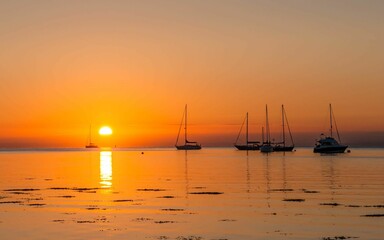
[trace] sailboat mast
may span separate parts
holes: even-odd
[[[246,144],[248,144],[248,113],[247,111],[246,118]]]
[[[185,144],[187,144],[187,103],[185,106]]]
[[[268,109],[266,104],[266,134],[267,142],[270,143],[270,132],[269,128],[268,113]]]
[[[262,143],[264,144],[265,143],[264,140],[264,127],[262,127]]]
[[[285,122],[284,111],[285,113],[284,109],[284,105],[282,105],[282,127],[283,141],[283,145],[285,148]]]
[[[332,108],[331,104],[329,104],[330,116],[330,134],[332,138],[333,136],[333,126],[332,123],[333,125],[332,121],[333,123],[332,118]]]

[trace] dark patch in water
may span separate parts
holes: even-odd
[[[185,211],[185,209],[184,209],[171,208],[167,209],[160,209],[163,211]]]
[[[154,220],[150,218],[145,218],[141,217],[143,218],[138,218],[131,220],[133,221],[140,222],[150,221]]]
[[[11,194],[15,194],[19,195],[26,194],[31,194],[28,192],[8,192]]]
[[[52,181],[54,179],[47,178],[43,180],[47,181]]]
[[[304,189],[301,190],[305,193],[319,193],[319,191],[310,190]]]
[[[292,202],[304,202],[305,200],[306,199],[302,199],[296,198],[298,199],[294,198],[291,198],[293,199],[283,199],[283,201]]]
[[[346,205],[345,207],[355,208],[359,208],[363,206],[359,205]]]
[[[6,189],[2,191],[13,192],[25,192],[23,191],[27,192],[34,191],[38,191],[41,189],[26,188],[24,189]]]
[[[199,240],[203,239],[202,237],[198,236],[190,236],[186,237],[182,236],[180,236],[175,239],[177,240]]]
[[[361,217],[384,217],[384,214],[367,214],[365,215],[361,215]]]
[[[153,223],[160,224],[173,223],[175,223],[175,221],[156,221]]]
[[[23,202],[21,201],[2,201],[4,202],[0,202],[0,204],[19,204]]]
[[[47,189],[54,190],[70,190],[70,188],[64,187],[51,187],[53,188],[49,188]]]
[[[343,204],[335,203],[321,203],[318,205],[332,206],[339,206]]]
[[[384,208],[384,205],[366,205],[363,207],[367,207],[370,208],[368,207],[377,208]]]
[[[99,188],[83,188],[76,187],[72,188],[72,190],[79,191],[91,191],[101,189]]]
[[[173,196],[162,196],[157,198],[165,198],[169,199],[172,198],[176,198]]]
[[[190,192],[187,194],[194,194],[209,195],[216,195],[223,194],[223,192]]]
[[[164,240],[171,239],[169,237],[165,236],[160,236],[156,238],[159,240]]]
[[[218,221],[225,222],[234,222],[237,220],[231,219],[222,219]]]
[[[25,180],[34,180],[36,178],[25,178]]]
[[[64,220],[59,219],[57,220],[52,220],[52,222],[64,223]]]
[[[39,203],[33,203],[31,204],[26,204],[29,206],[37,207],[41,207],[47,204]]]
[[[116,200],[113,200],[113,202],[133,202],[133,200],[131,199],[120,199]]]
[[[359,238],[357,237],[343,236],[337,236],[333,237],[323,237],[322,240],[337,240],[346,239]]]
[[[94,223],[97,221],[83,220],[78,220],[80,221],[76,221],[76,223],[82,223],[80,224],[85,223]]]
[[[272,189],[267,192],[291,192],[295,190],[293,189]]]
[[[64,195],[62,196],[58,196],[56,197],[63,198],[75,198],[75,196],[69,195]]]
[[[198,187],[192,187],[192,189],[206,189],[206,187],[202,187],[196,186]]]
[[[86,210],[100,210],[100,208],[98,207],[87,207]]]
[[[137,191],[155,191],[153,192],[161,191],[165,191],[165,189],[155,189],[151,188],[149,189],[145,188],[143,189],[137,189]]]

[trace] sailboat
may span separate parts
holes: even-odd
[[[333,113],[331,104],[329,104],[330,116],[330,136],[326,136],[323,134],[321,134],[321,138],[317,142],[314,148],[314,152],[317,153],[344,153],[345,151],[348,146],[346,145],[341,144],[340,136],[338,130],[336,122],[334,119],[334,115]],[[338,140],[338,141],[334,138],[333,137],[333,121],[335,124]]]
[[[92,136],[91,132],[92,134],[92,128],[90,124],[88,139],[87,143],[85,147],[86,148],[98,148],[98,146],[94,143],[92,141]]]
[[[282,142],[275,143],[274,148],[273,146],[274,151],[281,151],[279,152],[286,151],[292,151],[294,147],[293,137],[292,136],[286,115],[284,107],[284,105],[282,105]],[[288,130],[290,137],[292,145],[290,146],[286,146],[285,133],[285,121],[287,124]]]
[[[196,142],[190,141],[188,141],[187,134],[187,105],[185,105],[185,108],[182,120],[180,125],[178,134],[175,146],[178,150],[199,150],[201,149],[201,145]],[[178,142],[180,135],[181,128],[183,124],[183,119],[184,121],[184,133],[185,135],[184,140],[184,145],[178,145]]]
[[[247,111],[245,120],[246,124],[246,143],[244,144],[237,144],[240,135],[244,124],[244,120],[240,130],[238,136],[234,145],[238,150],[259,150],[260,148],[260,142],[258,141],[249,141],[248,136],[248,113]]]
[[[266,104],[266,139],[265,143],[263,140],[263,143],[261,147],[260,146],[260,151],[266,153],[273,152],[274,150],[274,149],[271,143],[270,136],[269,122],[268,117],[268,109]]]

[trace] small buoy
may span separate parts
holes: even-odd
[[[144,154],[144,152],[141,152],[141,154]]]

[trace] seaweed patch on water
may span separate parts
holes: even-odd
[[[344,236],[336,236],[334,237],[323,237],[322,240],[337,240],[341,239],[339,240],[346,239],[350,239],[357,238],[359,237]]]
[[[47,181],[52,181],[54,179],[49,178],[47,178],[43,180]]]
[[[27,188],[22,188],[24,189],[6,189],[2,191],[11,192],[25,192],[38,191],[42,189]]]
[[[52,222],[63,223],[66,221],[61,219],[55,219],[57,220],[52,220]]]
[[[173,208],[170,208],[166,209],[161,209],[161,211],[185,211],[185,209]]]
[[[186,237],[182,236],[180,236],[175,239],[177,240],[202,240],[203,238],[199,236],[190,236]]]
[[[361,215],[361,217],[384,217],[384,214],[367,214],[365,215]]]
[[[160,240],[164,240],[171,239],[167,236],[158,236],[160,237],[156,237],[156,239]]]
[[[206,187],[198,186],[194,187],[191,188],[193,189],[206,189]]]
[[[306,199],[296,198],[287,198],[283,199],[283,201],[292,202],[304,202],[305,200]]]
[[[151,188],[145,188],[143,189],[137,189],[137,191],[145,191],[154,192],[163,191],[167,191],[165,189]]]
[[[305,193],[309,193],[314,194],[315,193],[319,193],[319,191],[313,190],[302,189],[303,192]]]
[[[98,207],[88,207],[84,209],[88,210],[100,210],[100,208]]]
[[[32,203],[30,204],[26,204],[26,205],[34,207],[41,207],[47,205],[43,203]]]
[[[293,189],[272,189],[268,190],[268,192],[291,192],[295,190]]]
[[[70,190],[70,188],[66,187],[52,187],[47,189],[51,190]]]
[[[321,203],[318,205],[331,206],[340,206],[343,204],[335,203]]]
[[[238,220],[232,219],[221,219],[217,221],[224,222],[234,222]]]
[[[154,221],[154,223],[159,224],[165,224],[172,223],[176,223],[176,221],[170,221],[166,220],[164,221]]]
[[[4,201],[0,202],[0,204],[20,204],[24,202],[21,201]]]
[[[88,223],[96,223],[96,221],[86,220],[77,220],[76,223],[81,223],[79,224]]]
[[[61,196],[57,196],[55,197],[62,198],[75,198],[75,196],[71,195],[63,195]]]
[[[372,208],[384,208],[384,205],[366,205],[363,207]]]
[[[223,192],[210,192],[206,191],[208,192],[190,192],[187,194],[191,194],[204,195],[219,195],[225,193]]]
[[[164,198],[168,199],[175,198],[174,196],[170,196],[166,195],[168,196],[161,196],[156,198]]]
[[[140,217],[142,218],[136,218],[131,221],[133,221],[138,222],[142,222],[151,221],[154,219],[148,218]]]
[[[113,200],[113,202],[133,202],[133,200],[131,199],[116,199],[118,200]]]

